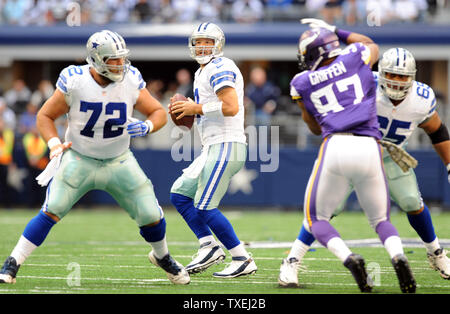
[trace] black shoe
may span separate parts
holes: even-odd
[[[344,266],[350,270],[361,292],[371,292],[372,290],[373,284],[372,280],[368,276],[365,267],[365,263],[363,257],[359,255],[355,254],[351,254],[344,262]]]
[[[148,256],[151,263],[161,268],[166,272],[167,276],[172,283],[177,284],[189,284],[190,281],[190,277],[188,273],[182,265],[174,259],[168,254],[159,260],[153,253],[153,251],[151,251]]]
[[[0,271],[0,283],[15,283],[16,281],[16,275],[21,265],[17,265],[17,262],[15,258],[11,256],[9,256],[5,261],[3,266],[1,270]]]
[[[402,254],[397,254],[391,261],[397,275],[399,282],[402,293],[415,293],[416,289],[416,283],[410,267],[406,256]]]

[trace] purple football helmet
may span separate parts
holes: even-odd
[[[298,59],[299,67],[301,71],[308,70],[314,71],[322,61],[339,55],[341,50],[339,40],[336,34],[324,28],[312,28],[302,33],[299,40],[298,51],[297,55]]]

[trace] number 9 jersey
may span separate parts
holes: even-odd
[[[123,80],[119,82],[113,82],[104,87],[100,86],[94,79],[89,71],[90,65],[76,66],[71,65],[62,71],[55,86],[65,95],[66,102],[69,107],[68,118],[68,126],[64,140],[72,142],[72,149],[85,156],[98,159],[107,159],[116,157],[122,154],[130,147],[130,137],[125,129],[128,118],[132,116],[133,110],[141,90],[146,86],[141,74],[135,67],[130,66],[129,70],[125,75]]]

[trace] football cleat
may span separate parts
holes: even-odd
[[[244,256],[236,256],[232,257],[232,261],[222,272],[216,272],[212,275],[215,277],[224,278],[233,278],[241,276],[254,274],[257,270],[257,267],[252,257],[247,258]]]
[[[446,280],[450,280],[450,260],[447,256],[447,251],[442,248],[438,248],[433,254],[427,253],[427,257],[429,261],[431,268],[435,270],[440,272],[440,276]]]
[[[3,266],[1,270],[0,271],[0,283],[8,283],[12,284],[16,283],[16,275],[21,265],[17,265],[17,262],[15,258],[11,256],[9,256],[5,261]]]
[[[353,276],[361,292],[371,292],[373,287],[373,283],[371,279],[368,275],[365,268],[365,262],[362,256],[355,254],[351,254],[344,262],[344,266],[349,269]]]
[[[294,257],[292,257],[288,259],[287,258],[283,259],[282,262],[280,269],[280,273],[278,278],[278,282],[280,286],[285,287],[297,287],[299,286],[298,281],[298,270],[300,266],[300,263],[298,259]]]
[[[406,256],[402,254],[399,254],[393,257],[391,261],[397,275],[399,282],[402,293],[415,293],[416,289],[416,283],[410,267]]]
[[[194,256],[192,261],[186,266],[186,270],[187,270],[189,274],[193,274],[198,273],[204,271],[212,265],[221,263],[225,259],[226,255],[222,249],[217,243],[212,243],[211,241],[204,243],[200,247],[198,251]]]
[[[171,257],[169,253],[161,259],[158,259],[154,254],[152,250],[148,256],[151,263],[163,269],[166,273],[168,278],[172,283],[177,284],[190,284],[190,276],[182,265]]]

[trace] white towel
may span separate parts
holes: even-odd
[[[37,181],[40,186],[46,186],[54,176],[56,173],[60,165],[63,153],[61,153],[56,156],[52,158],[45,169],[36,178]]]
[[[184,169],[183,170],[184,175],[188,177],[189,178],[195,179],[199,176],[205,165],[207,161],[208,157],[209,146],[202,147],[202,151],[200,155],[196,158],[194,160],[190,166]]]

